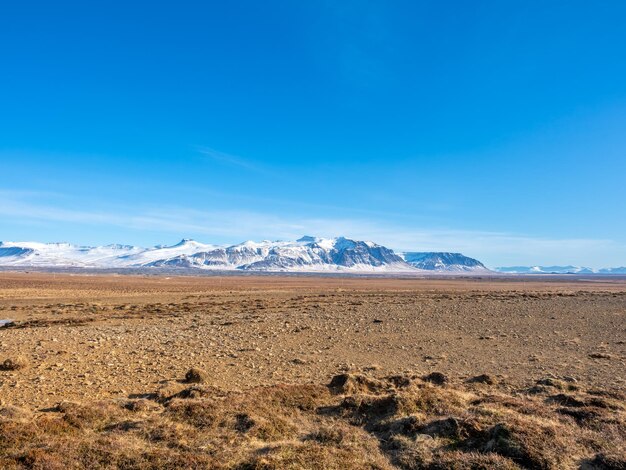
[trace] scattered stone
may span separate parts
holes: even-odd
[[[561,390],[565,388],[565,385],[563,381],[556,379],[552,377],[548,377],[540,379],[535,383],[547,387],[552,387]]]
[[[8,358],[3,361],[0,365],[0,370],[7,371],[12,371],[22,369],[28,366],[28,361],[25,357],[20,355],[21,356],[16,356],[12,358]]]
[[[198,368],[192,368],[188,370],[185,376],[185,382],[190,383],[205,383],[208,379],[208,374],[204,371]]]
[[[609,360],[613,358],[614,357],[610,354],[604,353],[593,353],[589,354],[589,357],[595,359],[607,359]]]

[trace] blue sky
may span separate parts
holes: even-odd
[[[25,0],[0,6],[0,240],[66,241],[83,244],[130,243],[146,246],[191,237],[220,244],[250,239],[288,239],[306,234],[370,239],[400,250],[454,250],[480,258],[489,265],[574,263],[594,267],[626,265],[626,49],[626,2],[552,1],[420,1],[36,2]]]

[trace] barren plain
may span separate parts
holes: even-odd
[[[408,396],[416,404],[415,393],[447,387],[455,405],[403,411],[362,411],[363,397],[331,427],[344,433],[358,428],[363,437],[338,437],[326,424],[313,430],[288,413],[292,427],[284,434],[247,436],[245,443],[231,444],[268,416],[254,418],[242,411],[232,423],[233,440],[219,445],[204,434],[202,446],[189,437],[184,446],[171,436],[153,440],[145,437],[135,448],[103,457],[94,450],[73,456],[76,466],[142,468],[182,467],[267,468],[312,468],[323,459],[325,468],[575,468],[623,468],[619,456],[625,441],[623,393],[626,387],[626,280],[617,278],[490,278],[406,279],[278,276],[178,276],[82,275],[0,272],[0,319],[11,320],[0,332],[0,361],[9,361],[0,374],[0,404],[4,423],[31,423],[46,415],[61,415],[68,426],[69,403],[118,403],[128,413],[130,403],[157,400],[160,410],[145,407],[129,421],[154,422],[149,413],[184,414],[189,436],[207,424],[195,422],[195,411],[170,401],[206,397],[238,397],[269,396],[295,389],[317,396],[309,404],[317,415],[330,406],[341,406],[323,395],[334,389],[344,401],[358,393],[368,397]],[[495,395],[523,400],[537,413],[549,416],[563,407],[608,409],[615,420],[607,435],[602,423],[595,425],[602,438],[597,443],[590,437],[564,461],[561,456],[536,458],[524,452],[491,444],[498,420],[478,424],[483,441],[465,449],[453,435],[463,427],[458,418],[477,400]],[[13,441],[0,433],[0,456],[6,459],[3,466],[52,468],[66,465],[47,430],[41,435]],[[385,447],[391,438],[376,430],[382,419],[416,417],[410,435],[412,451]],[[92,423],[83,427],[101,438],[132,432],[134,428],[118,428],[130,418],[109,410],[106,426]],[[197,391],[181,397],[186,372],[193,367],[203,371]],[[332,447],[331,453],[306,457],[313,434],[321,434],[315,445]],[[562,413],[551,422],[581,427],[578,418]],[[604,407],[589,402],[588,396],[601,396],[616,400]],[[433,430],[434,422],[448,419],[455,430]],[[165,445],[155,461],[143,447]],[[297,448],[277,456],[277,442]],[[276,416],[286,413],[292,403],[266,412]],[[376,436],[374,448],[367,447],[363,436]],[[431,437],[416,450],[417,435]],[[416,392],[398,390],[415,382]],[[342,442],[355,454],[340,453]],[[335,375],[334,388],[325,387]],[[230,445],[234,453],[220,454]],[[232,407],[260,406],[238,403]],[[116,461],[121,452],[126,460]]]

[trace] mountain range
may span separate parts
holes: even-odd
[[[626,267],[596,269],[569,265],[561,266],[521,266],[499,267],[489,270],[479,261],[459,253],[445,252],[395,252],[390,248],[368,241],[353,240],[344,237],[324,238],[306,236],[294,241],[248,241],[233,245],[218,245],[202,243],[191,239],[184,239],[173,245],[162,245],[146,248],[130,245],[116,244],[101,246],[83,246],[66,243],[14,242],[0,242],[0,267],[40,268],[141,269],[197,269],[219,271],[285,272],[349,272],[378,273],[537,274],[626,274]]]
[[[64,243],[14,242],[0,242],[0,265],[5,267],[118,269],[125,268],[170,268],[280,272],[363,272],[416,273],[423,272],[462,273],[467,272],[486,273],[490,272],[481,262],[458,253],[412,252],[398,253],[384,246],[368,241],[361,241],[340,237],[331,239],[306,236],[294,241],[248,241],[234,245],[215,245],[202,243],[186,238],[174,245],[145,248],[130,245],[82,246]]]
[[[494,271],[510,274],[626,274],[626,267],[621,267],[594,269],[586,267],[568,265],[566,266],[522,266],[500,267],[496,267]]]

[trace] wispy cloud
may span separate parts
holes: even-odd
[[[256,164],[249,160],[239,156],[223,152],[207,147],[198,147],[198,152],[204,156],[216,162],[236,167],[256,173],[267,174],[271,173],[269,170]]]
[[[626,265],[626,246],[613,240],[601,239],[536,237],[522,234],[399,226],[369,219],[350,219],[277,216],[270,213],[254,211],[205,211],[174,206],[128,210],[111,207],[106,210],[93,211],[60,207],[38,193],[0,191],[0,238],[6,237],[6,228],[15,223],[65,223],[70,227],[91,226],[106,227],[129,237],[129,231],[153,231],[180,236],[194,236],[213,243],[215,238],[233,243],[248,239],[294,239],[305,234],[329,237],[342,235],[359,239],[371,240],[402,251],[457,251],[479,258],[491,266],[522,264],[573,264],[600,267],[612,265]]]

